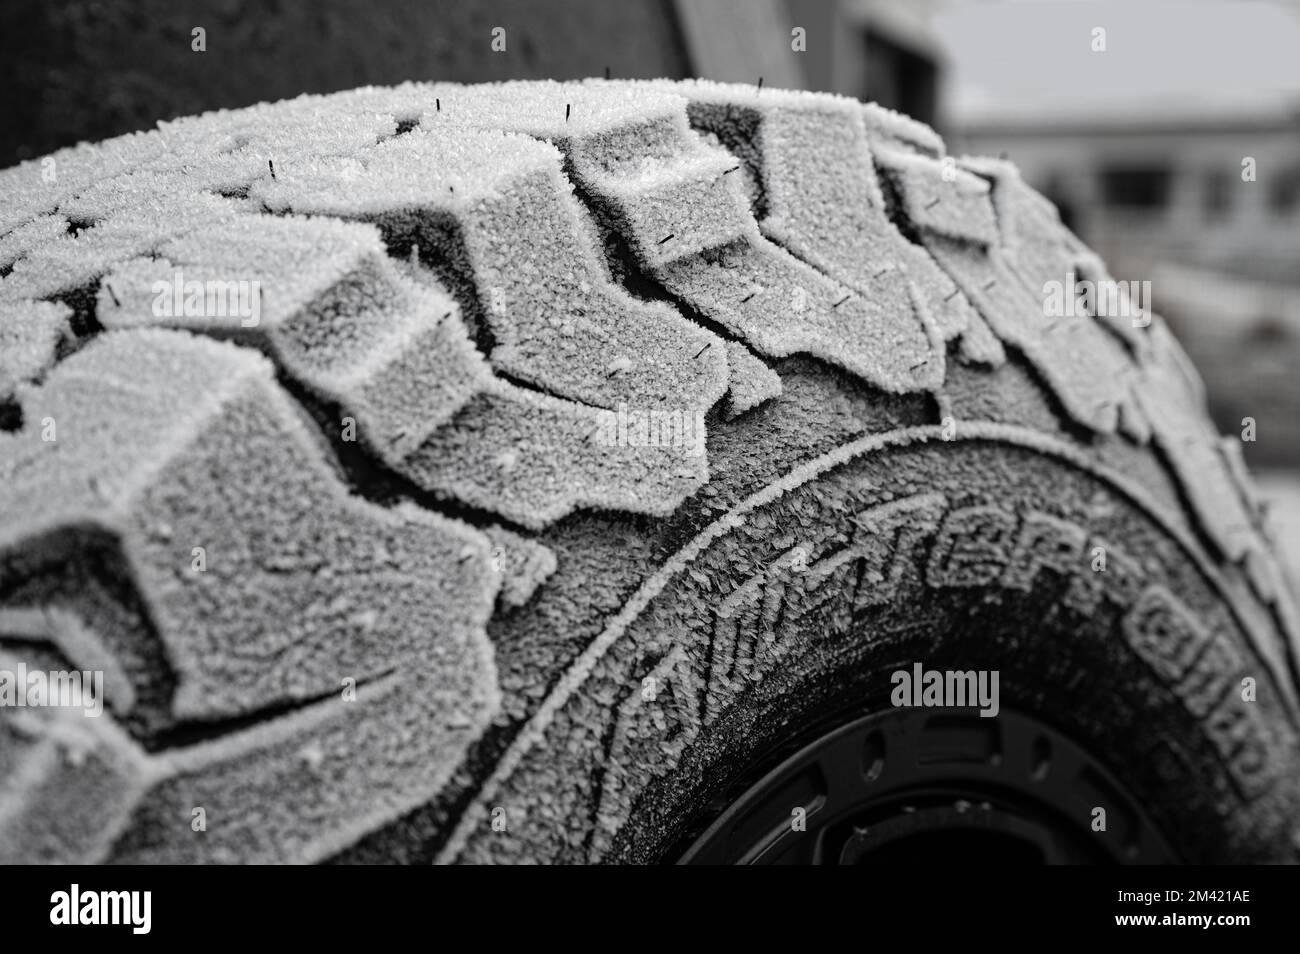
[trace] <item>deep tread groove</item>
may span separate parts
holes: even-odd
[[[910,243],[924,249],[925,247],[918,230],[906,213],[900,190],[892,172],[876,162],[874,165],[885,202],[885,211],[887,216],[897,229]]]
[[[87,230],[97,225],[94,219],[82,218],[69,216],[67,220],[67,234],[74,239]]]
[[[459,307],[461,319],[469,329],[479,351],[489,360],[498,345],[487,319],[464,244],[459,225],[453,217],[427,214],[383,214],[372,221],[380,230],[389,255],[398,260],[411,263],[413,251],[417,252],[418,264],[435,276],[449,292]],[[449,250],[440,254],[439,249]]]
[[[340,434],[343,411],[339,406],[318,397],[288,375],[281,373],[276,377],[279,384],[314,422],[329,448],[331,463],[336,465],[350,492],[363,499],[388,509],[407,501],[476,527],[498,525],[524,536],[530,535],[530,531],[503,516],[475,508],[460,501],[424,490],[410,480],[390,470],[377,461],[360,441],[342,441]]]
[[[700,312],[688,302],[673,294],[647,272],[637,259],[626,238],[624,230],[618,227],[616,213],[586,189],[573,172],[570,159],[566,156],[564,162],[564,171],[586,213],[594,223],[602,241],[602,248],[606,262],[615,280],[630,294],[644,301],[660,301],[671,305],[692,322],[726,340],[744,342],[734,332]]]
[[[746,168],[755,187],[752,207],[755,220],[760,222],[768,216],[768,205],[762,170],[761,149],[758,141],[761,118],[757,111],[742,107],[734,107],[729,104],[721,109],[726,118],[720,122],[705,119],[707,113],[718,110],[716,105],[692,101],[688,107],[688,119],[695,130],[715,134],[721,145],[735,156]]]
[[[70,321],[76,344],[62,354],[62,358],[104,331],[97,314],[97,297],[101,280],[96,280],[88,284],[76,289],[54,296],[48,300],[63,303],[73,310]]]
[[[269,721],[307,710],[338,695],[335,690],[331,689],[313,697],[275,704],[245,715],[207,721],[193,721],[169,727],[149,739],[149,751],[164,751],[189,747],[230,737],[247,730],[255,728]],[[393,670],[384,670],[357,681],[356,687],[359,691],[392,675]]]
[[[10,398],[0,399],[0,431],[12,432],[21,430],[23,426],[23,413],[20,403]]]

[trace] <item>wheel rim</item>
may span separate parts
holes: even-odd
[[[1175,859],[1166,842],[1134,799],[1108,770],[1065,736],[1035,718],[1005,709],[995,718],[981,718],[977,711],[898,709],[859,718],[814,738],[774,767],[758,766],[734,787],[731,801],[706,828],[679,851],[680,864],[918,864],[957,863],[978,858],[999,863],[1166,863]],[[1098,830],[1097,808],[1105,809],[1105,830]]]

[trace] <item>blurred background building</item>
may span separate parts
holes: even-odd
[[[318,92],[415,80],[481,81],[522,78],[695,76],[837,92],[879,102],[937,126],[953,152],[1004,155],[1057,204],[1066,223],[1106,258],[1117,278],[1151,281],[1154,305],[1173,325],[1206,379],[1213,417],[1225,433],[1240,433],[1244,417],[1256,420],[1258,440],[1245,446],[1246,458],[1279,504],[1287,544],[1300,550],[1300,138],[1300,0],[552,0],[151,0],[6,0],[0,10],[0,82],[6,113],[0,128],[0,166],[83,140],[94,141],[190,113]],[[491,30],[507,27],[507,50],[490,50]],[[193,28],[206,30],[206,51],[192,50]],[[794,29],[804,30],[805,53],[791,49]]]

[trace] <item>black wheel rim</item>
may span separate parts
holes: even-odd
[[[1032,717],[1004,708],[996,718],[980,718],[978,711],[899,709],[858,718],[812,740],[745,788],[679,855],[680,864],[954,864],[974,860],[1013,864],[1120,863],[1167,863],[1175,860],[1166,842],[1136,801],[1106,768],[1058,731]],[[1099,808],[1104,810],[1104,830],[1100,829]]]

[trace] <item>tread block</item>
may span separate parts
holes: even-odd
[[[33,382],[53,367],[60,345],[73,337],[69,319],[72,313],[70,308],[60,303],[30,301],[19,303],[0,302],[0,401],[12,400],[19,386]]]
[[[88,863],[103,860],[113,837],[124,823],[149,778],[146,759],[138,747],[115,726],[108,715],[88,716],[79,708],[41,707],[0,707],[0,864]],[[45,667],[27,657],[0,649],[0,670],[17,674],[21,662],[32,669]]]
[[[991,189],[987,181],[954,163],[947,165],[928,157],[881,147],[876,153],[877,161],[894,179],[903,196],[906,215],[915,226],[949,238],[989,247],[999,244],[999,227],[990,198]]]
[[[961,165],[984,177],[992,186],[991,196],[1001,232],[1001,252],[1033,291],[1041,291],[1047,282],[1066,283],[1072,275],[1077,281],[1111,281],[1103,261],[1084,245],[1063,225],[1055,206],[1025,183],[1014,164],[1000,159],[963,157]],[[1104,314],[1105,309],[1093,320],[1124,342],[1135,356],[1143,356],[1148,346],[1145,328],[1134,323],[1132,315]],[[1139,303],[1149,309],[1150,301]]]
[[[366,151],[359,159],[319,164],[302,180],[289,175],[259,182],[252,193],[273,208],[361,219],[377,223],[390,240],[399,235],[430,263],[467,259],[475,307],[483,313],[495,343],[489,356],[494,367],[553,395],[612,409],[622,402],[658,403],[691,393],[705,407],[724,393],[726,370],[720,349],[700,354],[717,336],[687,321],[665,304],[639,301],[614,284],[598,254],[580,206],[563,174],[560,154],[551,146],[523,136],[477,131],[427,133],[419,128]]]
[[[768,356],[783,357],[802,351],[829,361],[889,392],[908,392],[936,388],[943,379],[944,350],[935,327],[928,327],[900,297],[890,301],[860,294],[803,262],[761,235],[740,182],[725,173],[736,161],[723,151],[709,147],[688,125],[687,100],[643,84],[612,86],[594,82],[581,85],[533,84],[515,96],[490,95],[480,88],[434,87],[448,94],[447,108],[423,113],[423,125],[458,122],[548,137],[565,152],[577,181],[625,238],[643,267],[672,293]]]
[[[1240,563],[1257,544],[1259,537],[1240,486],[1233,473],[1231,464],[1222,453],[1221,443],[1203,417],[1203,405],[1188,400],[1188,390],[1181,376],[1181,358],[1173,351],[1178,347],[1163,322],[1153,322],[1151,328],[1155,359],[1143,365],[1135,388],[1144,415],[1150,422],[1153,440],[1168,459],[1187,498],[1213,542],[1227,559]]]
[[[621,406],[617,411],[593,409],[494,381],[491,387],[477,394],[450,422],[394,467],[424,488],[500,514],[524,527],[536,530],[580,508],[612,509],[663,516],[708,480],[703,409],[690,406]]]
[[[103,700],[105,708],[117,714],[129,714],[137,702],[135,687],[107,641],[96,630],[85,624],[78,614],[58,606],[34,607],[18,606],[0,607],[0,639],[54,650],[76,670],[103,672]]]
[[[861,103],[861,111],[869,138],[874,142],[902,145],[934,158],[939,158],[945,155],[945,146],[940,136],[929,126],[904,114],[875,103]]]
[[[1042,298],[1034,294],[1015,270],[995,251],[987,255],[976,246],[960,243],[926,232],[926,241],[936,259],[961,285],[997,338],[1021,351],[1042,376],[1072,419],[1084,426],[1108,435],[1117,429],[1121,407],[1132,402],[1130,383],[1134,367],[1117,344],[1088,317],[1049,319],[1045,314]]]
[[[583,506],[626,507],[638,512],[666,513],[707,478],[702,432],[681,446],[605,446],[598,441],[604,411],[534,393],[494,378],[461,323],[455,303],[433,283],[419,286],[402,275],[386,257],[377,230],[369,224],[289,217],[237,216],[225,224],[160,246],[167,258],[127,263],[100,290],[99,313],[108,328],[160,324],[259,340],[291,375],[356,419],[358,435],[385,464],[423,487],[535,528]],[[173,299],[170,316],[155,316],[155,280],[174,290],[178,273],[185,282],[260,282],[262,308],[256,327],[243,329],[241,315],[177,315]],[[623,404],[645,411],[674,407],[693,421],[704,409],[639,400]],[[548,452],[554,451],[573,468],[574,481],[560,478]],[[725,383],[725,354],[699,361],[700,368],[721,365]],[[449,433],[471,420],[475,424],[464,434]]]
[[[747,348],[736,342],[728,341],[726,345],[731,372],[729,399],[726,417],[729,421],[739,416],[767,401],[779,396],[783,390],[781,379],[775,371],[752,354]]]
[[[753,237],[752,221],[736,180],[725,178],[726,171],[734,166],[734,159],[720,150],[702,148],[696,155],[683,157],[680,164],[634,176],[613,177],[602,171],[588,181],[614,204],[626,234],[643,263],[655,272],[674,262],[693,257],[714,248]]]
[[[1001,342],[993,332],[986,321],[976,312],[971,315],[966,330],[961,334],[959,343],[961,357],[968,362],[987,365],[991,368],[999,367],[1006,362],[1006,354]]]
[[[321,219],[242,215],[159,246],[158,257],[125,262],[100,286],[97,311],[105,328],[152,326],[179,328],[259,342],[293,377],[355,417],[361,437],[383,457],[402,456],[453,415],[487,376],[458,323],[450,320],[456,304],[438,289],[418,287],[403,279],[387,257],[377,232],[372,226]]]
[[[907,307],[906,283],[910,278],[947,341],[963,332],[973,310],[954,284],[925,251],[909,242],[888,217],[859,103],[841,97],[774,91],[700,81],[677,85],[691,100],[691,123],[731,144],[749,133],[756,144],[749,147],[759,154],[766,216],[759,223],[763,233],[822,271],[867,295],[888,301],[891,307]],[[737,103],[751,120],[752,132],[736,127]]]
[[[215,195],[195,194],[176,197],[168,202],[139,208],[98,221],[74,237],[68,235],[35,248],[24,258],[16,262],[11,273],[0,284],[0,299],[47,298],[80,290],[96,282],[116,265],[136,257],[145,256],[172,238],[213,224],[236,214],[229,200]]]
[[[23,650],[55,651],[73,668],[105,672],[105,702],[123,730],[149,748],[176,723],[172,708],[176,680],[165,651],[115,538],[85,521],[40,535],[38,544],[29,548],[5,547],[0,559],[0,639],[20,642]]]
[[[81,143],[38,159],[29,160],[0,172],[0,236],[42,214],[54,213],[60,203],[88,186],[139,167],[163,154],[167,146],[156,131],[130,133],[95,144]]]
[[[391,111],[353,102],[347,97],[304,96],[292,101],[259,104],[236,111],[223,110],[158,124],[156,129],[124,135],[95,144],[83,143],[0,172],[0,237],[42,214],[52,213],[89,190],[99,203],[120,187],[147,200],[149,187],[177,197],[206,189],[242,187],[267,170],[268,159],[285,166],[329,155],[349,153],[396,132],[396,124]],[[133,187],[110,182],[133,173],[149,173]],[[150,204],[159,207],[157,192]]]
[[[498,599],[504,606],[517,608],[525,605],[539,588],[557,569],[557,558],[551,549],[538,542],[497,526],[490,526],[483,531],[492,542],[492,564],[494,571],[502,576],[502,584]]]
[[[670,165],[675,162],[684,121],[684,100],[679,94],[656,89],[652,84],[628,83],[529,81],[511,81],[494,85],[431,84],[423,88],[422,128],[436,129],[440,124],[515,131],[551,142],[567,153],[571,144],[581,141],[601,141],[610,147],[601,151],[609,172],[644,170],[648,164]]]
[[[486,538],[463,526],[407,506],[387,511],[350,497],[326,467],[294,408],[274,384],[269,363],[251,351],[170,331],[109,333],[61,364],[31,399],[34,416],[52,416],[60,425],[57,442],[43,442],[37,427],[0,437],[4,460],[0,510],[6,517],[3,550],[40,546],[47,535],[69,525],[94,524],[115,536],[178,678],[172,714],[177,721],[231,717],[317,697],[349,674],[361,680],[422,659],[439,664],[485,638],[480,625],[494,596]]]
[[[939,387],[944,377],[944,353],[937,327],[915,317],[915,299],[909,286],[909,303],[888,303],[856,294],[779,249],[748,240],[716,248],[704,254],[672,263],[659,274],[668,288],[735,333],[762,354],[780,359],[803,351],[839,366],[886,392],[905,393]]]
[[[0,273],[11,268],[16,261],[37,249],[60,239],[66,235],[70,226],[68,219],[61,215],[48,214],[38,217],[14,229],[0,238]]]
[[[368,833],[431,800],[447,782],[499,703],[494,685],[491,689],[476,677],[492,669],[490,649],[482,639],[442,654],[437,669],[409,668],[368,681],[357,680],[354,695],[341,686],[330,698],[223,738],[157,756],[157,773],[162,776],[143,796],[114,849],[112,861],[126,863],[309,863],[322,861]],[[195,809],[203,808],[206,830],[197,834],[191,827]]]
[[[249,210],[239,197],[247,182],[266,169],[249,162],[239,166],[209,157],[183,170],[140,169],[96,183],[60,204],[60,213],[75,221],[94,223],[123,216],[148,218],[163,206],[180,207],[182,224],[197,227],[208,217],[224,218],[235,212]]]
[[[155,325],[226,335],[247,328],[262,328],[280,337],[291,358],[326,369],[347,362],[349,351],[372,343],[373,332],[383,329],[382,308],[364,307],[382,303],[395,294],[383,284],[391,273],[382,244],[373,228],[334,221],[254,215],[233,215],[204,229],[159,242],[153,259],[136,260],[120,272],[129,283],[115,289],[117,300],[101,287],[98,313],[106,329]],[[305,306],[347,284],[364,287],[362,301],[335,301],[333,309],[305,318]],[[208,283],[247,282],[249,289],[234,289],[249,306],[249,316],[238,314],[228,295],[207,295]],[[203,297],[190,301],[196,290],[185,286],[191,280],[202,284]],[[359,317],[339,313],[350,307],[358,307]],[[261,287],[254,296],[253,282]],[[227,292],[223,285],[213,291]]]

